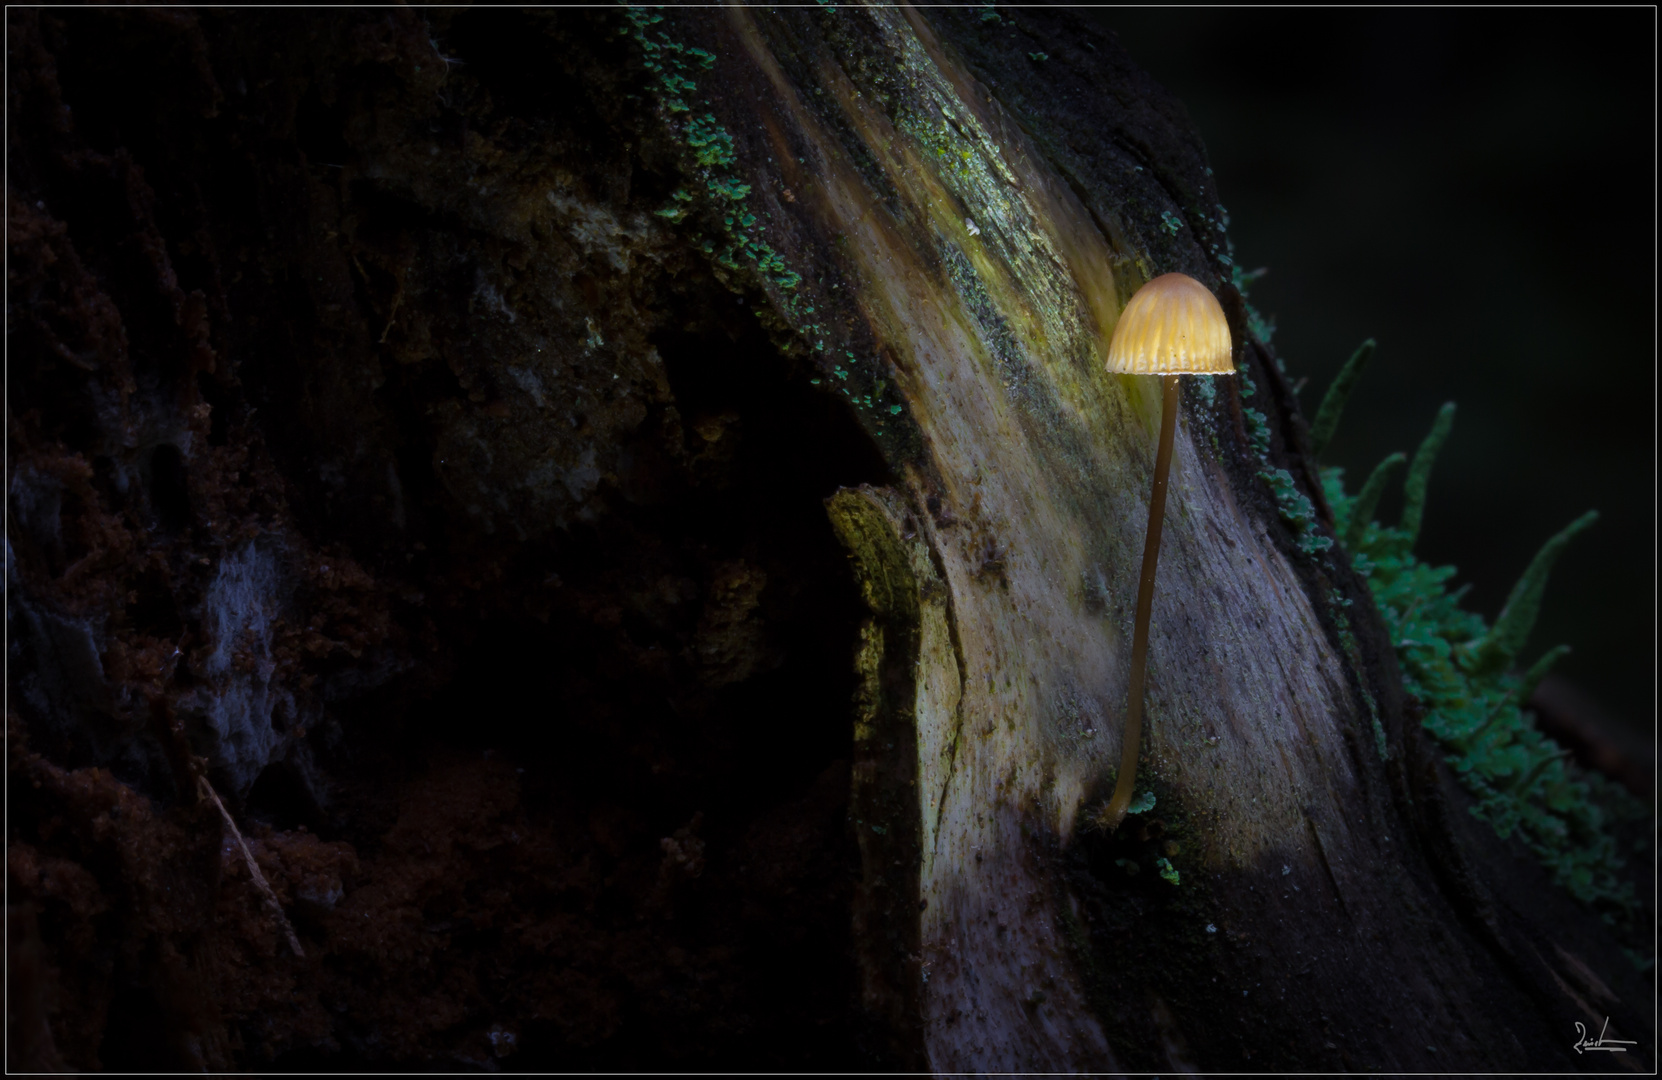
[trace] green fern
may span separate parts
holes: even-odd
[[[1459,605],[1466,589],[1449,590],[1455,567],[1431,567],[1413,555],[1431,467],[1453,421],[1453,404],[1445,405],[1408,471],[1403,520],[1395,527],[1371,519],[1389,475],[1405,460],[1399,453],[1384,460],[1357,496],[1345,492],[1341,468],[1321,470],[1325,496],[1335,516],[1335,532],[1368,585],[1395,648],[1406,689],[1423,707],[1423,727],[1448,751],[1447,760],[1462,785],[1477,799],[1470,812],[1489,823],[1502,839],[1517,835],[1558,883],[1636,942],[1642,914],[1612,827],[1622,820],[1647,820],[1650,810],[1620,787],[1575,765],[1561,747],[1535,727],[1533,715],[1525,707],[1536,685],[1569,647],[1555,646],[1522,673],[1514,667],[1532,629],[1550,568],[1572,537],[1596,521],[1596,513],[1588,513],[1547,542],[1521,578],[1494,626]]]

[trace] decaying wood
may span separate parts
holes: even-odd
[[[1410,803],[1440,801],[1387,657],[1360,671],[1340,643],[1342,604],[1366,624],[1369,598],[1340,564],[1301,554],[1268,514],[1240,437],[1211,410],[1190,408],[1182,428],[1154,617],[1147,761],[1159,833],[1183,837],[1170,861],[1201,899],[1166,905],[1116,890],[1076,861],[1088,849],[1139,855],[1150,879],[1149,844],[1091,834],[1090,814],[1111,786],[1125,701],[1131,603],[1158,408],[1156,380],[1106,376],[1102,364],[1120,303],[1154,271],[1183,270],[1227,292],[1225,265],[1184,230],[1172,249],[1151,254],[1125,216],[1150,204],[1204,222],[1211,197],[1199,154],[1145,160],[1098,57],[1113,45],[1060,23],[1035,36],[1046,61],[1031,77],[1074,105],[1073,116],[1016,115],[995,90],[1011,56],[964,58],[965,40],[994,36],[968,22],[899,8],[844,13],[850,29],[733,10],[728,29],[767,84],[754,108],[798,200],[783,218],[847,252],[829,268],[848,291],[832,302],[854,339],[868,333],[919,432],[917,456],[896,459],[899,486],[843,492],[828,504],[873,612],[859,657],[867,684],[858,730],[855,813],[867,870],[858,910],[867,1003],[916,1039],[909,1059],[943,1071],[1213,1067],[1418,1069],[1511,1067],[1567,1057],[1572,1008],[1518,966],[1515,941],[1492,924],[1467,930],[1467,898],[1446,895],[1448,849],[1425,845],[1426,816]],[[1096,186],[1082,186],[1054,145],[1083,117],[1111,132]],[[1290,401],[1265,349],[1236,328],[1242,367]],[[941,115],[952,130],[950,152],[939,156],[895,117]],[[862,176],[837,138],[849,130],[871,157]],[[1142,909],[1110,928],[1092,904]],[[1295,435],[1280,457],[1302,460]]]
[[[7,537],[12,878],[22,1062],[227,1070],[270,1062],[398,1067],[685,1068],[882,1066],[932,1071],[1510,1071],[1653,1064],[1652,997],[1602,927],[1471,816],[1402,689],[1389,640],[1341,550],[1307,554],[1259,474],[1286,468],[1332,534],[1296,401],[1230,279],[1219,194],[1184,111],[1107,37],[1060,10],[733,7],[635,10],[12,13],[10,209],[11,503]],[[1102,364],[1119,310],[1142,282],[1174,270],[1215,288],[1231,321],[1241,377],[1185,387],[1154,606],[1141,779],[1154,804],[1110,834],[1093,823],[1114,784],[1159,401],[1158,379],[1106,375]],[[221,869],[220,820],[197,809],[186,749],[206,756],[225,818],[257,809],[273,915]],[[1573,1023],[1605,1019],[1633,1053],[1578,1058]],[[101,72],[134,73],[132,99],[98,93]],[[127,1057],[108,1021],[158,1033]],[[506,703],[491,683],[512,678],[535,704]],[[801,733],[826,713],[836,738]]]

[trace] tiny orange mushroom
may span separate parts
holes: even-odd
[[[1127,814],[1133,794],[1141,733],[1149,627],[1182,374],[1233,375],[1232,336],[1218,298],[1196,280],[1180,273],[1169,273],[1150,280],[1131,299],[1121,315],[1110,344],[1107,370],[1117,374],[1159,374],[1163,385],[1162,417],[1135,615],[1128,705],[1123,729],[1121,766],[1113,795],[1097,820],[1106,828],[1115,830]]]

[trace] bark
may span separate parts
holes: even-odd
[[[19,1067],[893,1067],[942,1071],[1496,1071],[1653,1066],[1652,996],[1601,924],[1474,819],[1402,689],[1389,639],[1341,550],[1307,551],[1331,527],[1296,401],[1230,281],[1219,197],[1184,112],[1106,37],[1059,10],[730,8],[713,11],[10,12],[8,571],[12,1052]],[[1225,300],[1243,378],[1186,385],[1155,598],[1141,779],[1155,805],[1111,834],[1091,823],[1113,786],[1159,403],[1158,379],[1108,376],[1102,364],[1119,309],[1145,279],[1190,273]],[[306,946],[296,955],[194,789],[199,770],[223,793]],[[1312,525],[1288,524],[1260,473],[1283,467],[1320,512]],[[1631,1053],[1577,1056],[1573,1024],[1606,1018]]]

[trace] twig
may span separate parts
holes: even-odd
[[[232,817],[226,809],[206,776],[199,773],[197,777],[199,791],[211,800],[218,809],[241,851],[254,882],[274,914],[291,948],[297,957],[304,958],[304,951],[292,926],[287,918],[275,893],[265,878]]]

